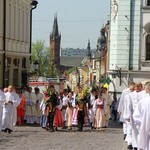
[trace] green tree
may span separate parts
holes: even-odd
[[[34,61],[37,60],[39,64],[38,73],[39,76],[50,77],[51,75],[51,71],[50,56],[49,47],[46,47],[44,41],[40,40],[38,40],[32,43],[32,54],[31,59],[32,63],[36,62]]]

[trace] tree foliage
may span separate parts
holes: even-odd
[[[44,41],[40,40],[38,40],[32,43],[32,53],[31,60],[33,64],[36,60],[37,60],[39,64],[38,72],[39,76],[50,77],[51,75],[51,71],[50,56],[49,47],[46,47]]]

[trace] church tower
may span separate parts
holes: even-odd
[[[55,75],[55,77],[60,75],[60,48],[61,36],[58,29],[57,15],[54,16],[54,21],[52,33],[50,35],[50,59],[52,67],[52,77],[54,77]]]
[[[87,56],[91,61],[92,56],[91,51],[90,40],[88,40],[87,52]]]

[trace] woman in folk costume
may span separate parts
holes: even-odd
[[[51,130],[49,131],[54,131],[54,125],[53,127],[55,113],[56,111],[56,107],[58,103],[57,104],[58,100],[58,97],[55,90],[54,86],[53,85],[49,87],[48,86],[47,92],[48,92],[45,98],[47,99],[46,106],[46,113],[48,116],[47,129]]]
[[[64,122],[61,110],[62,109],[62,105],[63,105],[61,100],[60,99],[59,97],[58,99],[56,109],[54,117],[54,121],[53,125],[54,125],[56,132],[58,129],[58,127],[63,127],[64,126]]]
[[[23,97],[21,90],[19,94],[18,92],[20,99],[21,97],[21,101],[18,107],[17,108],[17,123],[18,125],[22,125],[24,122],[25,113],[26,101],[24,95]]]
[[[95,115],[95,126],[97,130],[101,130],[101,129],[103,126],[103,118],[106,114],[106,101],[103,99],[101,94],[99,94],[98,97],[98,99],[96,99],[93,106],[93,110]]]
[[[73,92],[71,91],[70,93],[69,91],[67,103],[66,116],[66,124],[68,128],[68,130],[71,130],[72,128],[72,121],[73,109],[73,105],[72,105],[74,100],[73,96]]]

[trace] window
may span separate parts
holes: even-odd
[[[150,0],[147,0],[147,6],[150,6]]]
[[[146,60],[150,60],[150,35],[149,33],[146,37]]]

